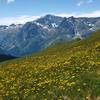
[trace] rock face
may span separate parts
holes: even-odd
[[[4,25],[0,25],[0,54],[9,55],[17,57],[25,55],[42,50],[43,49],[54,43],[64,41],[70,41],[76,38],[80,38],[82,39],[87,37],[94,31],[100,29],[100,18],[74,18],[73,16],[68,18],[65,18],[51,15],[47,15],[45,16],[40,18],[34,21],[25,23],[24,25],[18,24],[19,25],[12,24],[8,26]]]

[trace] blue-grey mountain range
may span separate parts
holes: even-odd
[[[12,24],[8,26],[6,25],[0,25],[0,55],[8,55],[16,57],[19,57],[25,55],[30,54],[34,52],[40,51],[55,43],[65,41],[71,41],[74,39],[78,38],[83,39],[87,37],[93,32],[99,29],[100,29],[100,17],[94,18],[88,18],[84,17],[78,18],[73,17],[73,16],[68,18],[64,17],[60,17],[52,15],[47,15],[45,16],[40,18],[34,21],[28,22],[24,24]]]

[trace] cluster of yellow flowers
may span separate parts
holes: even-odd
[[[100,47],[100,43],[95,43],[95,46],[91,47],[94,49],[87,48],[86,50],[80,51],[80,45],[69,52],[66,52],[64,51],[56,54],[56,53],[52,55],[50,54],[45,54],[40,56],[28,57],[23,58],[15,61],[5,63],[0,65],[0,98],[2,99],[4,98],[8,100],[24,100],[22,99],[33,100],[53,100],[59,99],[57,100],[62,100],[65,98],[77,98],[74,100],[78,100],[80,97],[80,96],[84,98],[87,97],[88,94],[87,94],[89,90],[92,91],[91,89],[92,87],[89,82],[91,81],[90,76],[96,74],[96,68],[99,68],[100,62],[99,63],[100,59],[97,55],[99,55],[100,53],[98,49],[95,49]],[[79,49],[77,52],[74,50],[77,50],[77,48]],[[94,88],[97,86],[94,83],[95,87],[92,88]],[[74,55],[72,52],[75,52]],[[97,87],[98,89],[98,84]]]

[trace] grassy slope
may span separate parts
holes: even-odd
[[[65,99],[66,100],[91,100],[96,98],[96,99],[100,97],[100,31],[98,31],[90,37],[89,38],[82,41],[77,40],[72,42],[73,43],[68,43],[58,44],[51,47],[38,54],[34,54],[31,56],[24,57],[19,59],[17,59],[10,61],[4,62],[0,64],[0,98],[6,100],[14,99],[19,100],[17,99],[24,100],[22,99],[31,100],[43,100],[45,99],[50,100],[52,99],[57,100],[61,99],[61,100]]]

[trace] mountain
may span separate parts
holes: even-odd
[[[45,100],[43,99],[50,100],[99,100],[100,96],[100,31],[94,33],[89,37],[83,40],[77,39],[74,40],[69,42],[66,42],[55,44],[40,52],[39,53],[8,61],[1,63],[0,64],[0,99],[3,100],[11,100],[15,99],[22,100]]]
[[[93,32],[96,30],[100,29],[100,18],[74,18],[73,16],[68,18],[65,18],[52,15],[47,15],[45,16],[40,18],[34,21],[30,22],[28,22],[22,25],[23,24],[12,24],[8,26],[4,25],[1,25],[0,28],[0,53],[3,54],[10,55],[16,57],[17,57],[33,53],[33,52],[37,52],[42,50],[48,47],[53,44],[58,43],[56,42],[71,41],[74,39],[78,38],[83,39],[87,37]]]
[[[37,24],[48,27],[49,28],[51,28],[58,27],[61,22],[62,22],[63,18],[61,17],[56,16],[52,15],[47,15],[45,16],[40,18],[35,21]]]

